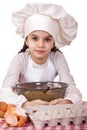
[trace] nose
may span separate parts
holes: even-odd
[[[45,45],[44,41],[42,40],[41,39],[38,43],[38,46],[41,48],[43,48]]]

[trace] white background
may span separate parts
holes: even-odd
[[[15,29],[16,29],[12,22],[11,16],[13,12],[18,11],[22,8],[23,8],[26,3],[34,1],[35,2],[44,2],[58,4],[63,6],[67,12],[71,14],[78,22],[78,33],[76,38],[72,43],[71,45],[66,47],[62,48],[61,49],[65,55],[66,58],[69,65],[70,71],[74,78],[78,88],[79,88],[82,93],[84,102],[85,101],[87,101],[87,62],[87,46],[86,48],[87,40],[87,7],[86,0],[64,0],[2,0],[4,1],[0,1],[0,88],[2,84],[2,82],[7,72],[7,70],[11,61],[13,57],[22,47],[23,43],[23,39],[21,39],[17,34],[16,36]]]

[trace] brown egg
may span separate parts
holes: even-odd
[[[4,102],[0,102],[0,110],[4,112],[8,109],[7,108],[8,104]]]
[[[4,114],[4,112],[0,110],[0,118],[3,118]]]
[[[27,116],[25,117],[21,115],[19,115],[16,111],[16,106],[12,104],[9,104],[7,110],[4,115],[4,118],[7,124],[7,125],[11,126],[15,126],[19,127],[24,125],[27,121],[28,120]]]

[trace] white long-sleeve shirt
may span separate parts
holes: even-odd
[[[0,94],[0,100],[6,101],[6,102],[10,103],[10,102],[15,104],[19,104],[21,105],[24,101],[28,100],[23,96],[21,95],[19,96],[13,92],[11,88],[16,84],[19,83],[28,82],[32,82],[39,81],[37,82],[44,81],[54,81],[55,78],[58,74],[59,79],[57,80],[60,82],[64,82],[69,84],[69,86],[66,90],[66,93],[64,98],[67,99],[71,100],[73,103],[80,102],[81,102],[82,98],[82,96],[80,92],[77,88],[74,82],[73,78],[70,74],[69,68],[67,64],[66,60],[63,54],[59,51],[55,52],[56,53],[52,52],[50,53],[46,62],[47,63],[45,63],[41,65],[37,64],[33,61],[32,61],[30,53],[29,55],[29,50],[25,50],[27,51],[22,53],[16,54],[16,55],[13,59],[8,70],[8,72],[3,82],[2,89],[1,87]],[[10,93],[12,94],[9,94]]]

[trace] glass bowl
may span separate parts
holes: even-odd
[[[49,101],[60,98],[64,98],[65,93],[66,89],[68,86],[68,84],[61,82],[28,82],[30,83],[25,83],[17,84],[13,87],[16,94],[17,93],[19,95],[23,95],[29,100],[27,101],[37,100],[35,99],[40,99],[45,101]]]

